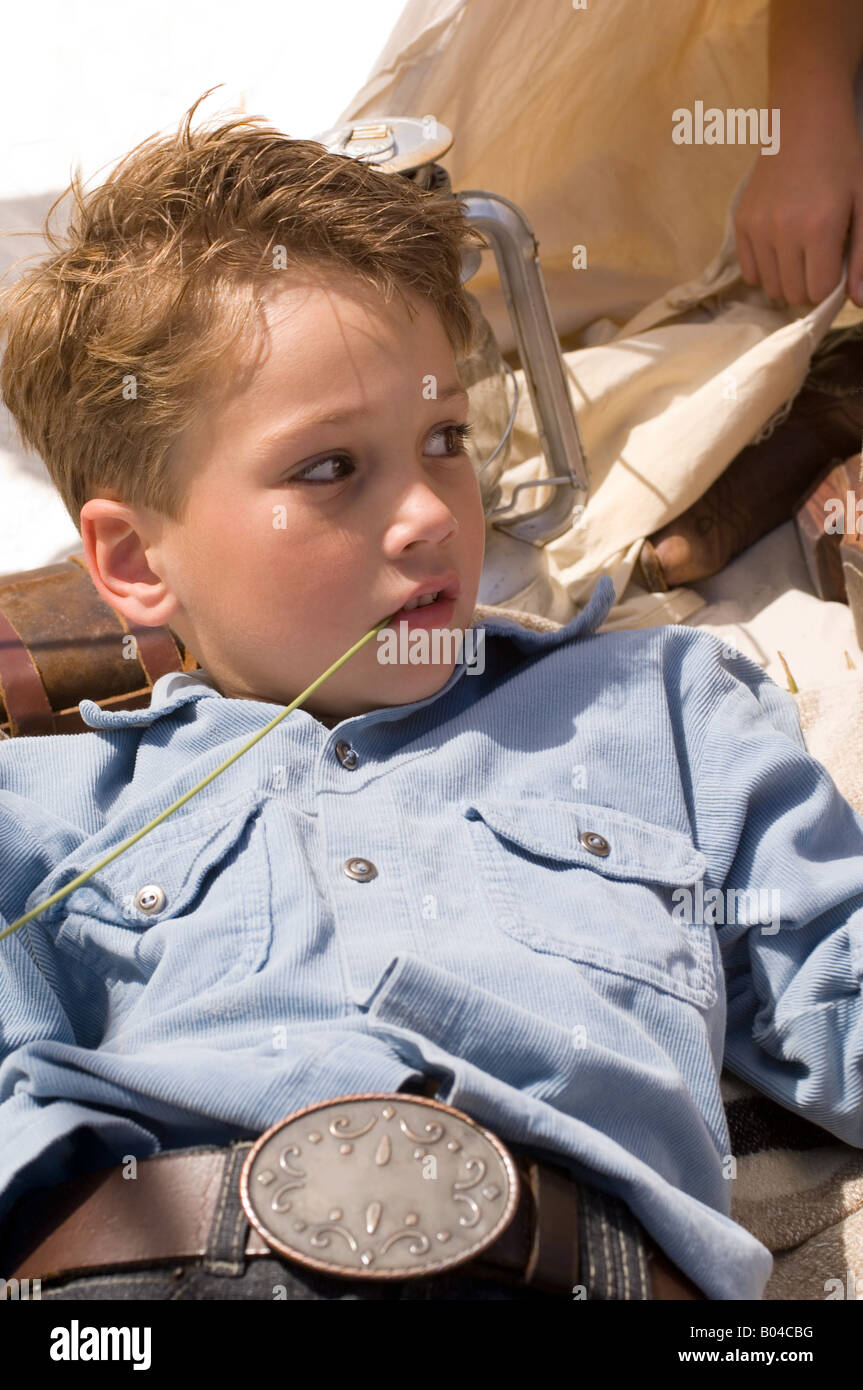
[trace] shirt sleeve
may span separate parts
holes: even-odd
[[[121,1118],[79,1105],[73,1120],[67,1103],[57,1099],[60,1090],[44,1077],[41,1058],[45,1053],[98,1045],[101,1025],[92,1001],[98,998],[98,985],[84,968],[58,953],[51,923],[39,915],[0,939],[0,1248],[4,1221],[13,1202],[27,1187],[51,1185],[67,1175],[74,1147],[64,1135],[76,1122],[82,1130],[93,1129],[78,1145],[79,1152],[90,1142],[98,1168],[100,1146],[94,1128],[114,1129],[119,1144],[124,1123]],[[83,831],[41,803],[49,794],[40,777],[41,765],[29,747],[35,740],[21,739],[20,746],[0,744],[0,933],[27,912],[29,899],[51,871],[81,840]],[[125,1124],[125,1144],[148,1137],[133,1124]]]
[[[827,770],[806,749],[793,700],[752,663],[743,657],[712,669],[725,692],[707,726],[697,754],[693,790],[695,833],[710,865],[704,886],[704,920],[714,923],[725,971],[728,1006],[724,1064],[758,1090],[852,1145],[863,1148],[863,819],[839,793]]]

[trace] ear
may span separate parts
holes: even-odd
[[[105,601],[131,623],[146,626],[168,625],[182,606],[168,584],[158,542],[162,528],[145,513],[109,498],[101,497],[88,500],[80,512],[81,533],[85,556],[92,581]]]

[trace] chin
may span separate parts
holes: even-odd
[[[452,664],[435,666],[418,666],[409,670],[405,668],[392,668],[396,674],[384,684],[383,691],[391,697],[390,703],[407,703],[432,693],[441,687],[449,678],[454,668]]]

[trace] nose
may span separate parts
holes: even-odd
[[[388,542],[396,553],[408,545],[418,541],[439,544],[458,530],[458,522],[449,504],[422,475],[417,475],[406,488],[401,491],[393,507],[388,532]]]

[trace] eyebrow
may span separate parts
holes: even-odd
[[[330,412],[326,414],[307,417],[300,417],[286,429],[274,432],[262,438],[256,453],[267,457],[278,448],[321,424],[343,423],[360,416],[372,413],[368,408],[361,407],[354,410],[346,410]],[[469,392],[461,384],[454,384],[442,388],[434,399],[439,402],[459,398],[469,402]]]

